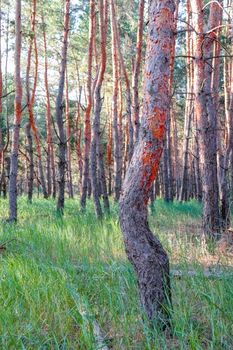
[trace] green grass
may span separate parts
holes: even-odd
[[[208,245],[202,246],[199,235],[201,208],[197,202],[166,204],[161,200],[156,201],[154,214],[149,217],[152,230],[158,234],[169,253],[172,267],[186,270],[192,268],[199,274],[195,277],[172,278],[173,304],[174,308],[173,319],[174,336],[156,331],[152,332],[142,320],[143,316],[138,301],[137,286],[133,269],[126,259],[117,214],[117,208],[113,206],[111,215],[101,223],[95,219],[93,205],[89,201],[86,213],[81,213],[78,200],[67,200],[64,219],[57,217],[53,200],[35,199],[32,205],[28,204],[25,198],[20,198],[18,209],[19,220],[17,225],[4,224],[3,219],[7,217],[8,202],[0,198],[0,242],[10,241],[6,245],[6,250],[0,252],[0,349],[70,349],[97,350],[97,344],[93,332],[93,321],[97,320],[109,341],[113,349],[214,349],[233,349],[233,280],[226,276],[220,279],[210,279],[203,277],[203,267],[212,265],[227,269],[233,262],[231,258],[209,249]]]

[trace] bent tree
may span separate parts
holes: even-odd
[[[146,58],[144,76],[143,105],[141,126],[139,140],[137,144],[123,184],[123,191],[120,201],[120,222],[123,233],[127,256],[133,265],[137,274],[141,303],[150,321],[156,321],[163,327],[169,324],[169,306],[171,301],[169,271],[169,259],[159,240],[154,236],[149,228],[147,206],[152,185],[157,174],[162,153],[167,119],[169,115],[170,100],[169,93],[170,85],[172,53],[175,45],[174,28],[174,18],[175,4],[173,0],[150,0],[149,5],[149,16]]]

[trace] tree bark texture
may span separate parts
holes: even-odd
[[[174,25],[175,2],[171,0],[162,0],[158,1],[150,0],[149,5],[149,16],[146,59],[144,75],[144,93],[142,117],[139,140],[134,152],[131,162],[127,171],[120,203],[120,222],[123,234],[127,254],[135,269],[138,280],[141,302],[148,317],[151,321],[156,320],[163,327],[169,323],[169,311],[171,299],[170,292],[169,267],[169,259],[159,240],[153,235],[149,228],[147,215],[147,206],[152,186],[157,174],[162,153],[167,119],[169,115],[170,101],[171,55],[175,46]]]

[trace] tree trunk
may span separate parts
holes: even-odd
[[[174,31],[174,16],[175,6],[174,1],[161,0],[157,1],[149,1],[149,17],[146,60],[144,76],[144,93],[142,119],[139,141],[135,148],[131,162],[127,171],[120,203],[120,221],[128,257],[136,269],[142,306],[151,322],[155,320],[163,327],[169,324],[169,311],[171,304],[169,269],[169,262],[168,257],[160,242],[149,229],[147,217],[147,206],[151,188],[157,174],[162,153],[166,121],[169,115],[170,103],[170,96],[171,54],[175,46]]]
[[[189,173],[189,164],[188,160],[189,152],[189,145],[191,126],[191,121],[193,114],[193,92],[192,71],[192,67],[193,63],[191,59],[192,54],[191,32],[189,31],[191,23],[191,17],[190,0],[187,0],[187,11],[186,18],[187,26],[186,39],[187,57],[186,62],[187,88],[187,92],[185,104],[185,118],[184,122],[183,143],[182,166],[179,199],[181,201],[185,200],[186,202],[188,199],[188,195]]]
[[[201,0],[193,0],[191,4],[193,15],[193,26],[195,30],[196,37],[194,51],[195,58],[194,63],[194,88],[197,123],[197,137],[200,141],[200,154],[201,172],[203,195],[203,231],[208,237],[215,237],[220,233],[219,212],[217,173],[217,155],[216,132],[216,112],[214,109],[213,98],[211,90],[211,74],[212,70],[210,64],[206,62],[205,57],[210,57],[211,55],[214,35],[211,34],[205,37],[203,31],[204,24],[203,15],[203,5]],[[215,28],[215,22],[212,3],[209,20],[209,28]]]
[[[5,92],[6,96],[5,103],[5,115],[7,131],[7,139],[3,149],[2,156],[2,172],[0,181],[1,183],[1,190],[3,194],[3,197],[6,198],[7,194],[7,182],[6,169],[7,167],[5,166],[6,160],[10,158],[4,156],[6,155],[9,144],[9,136],[10,132],[9,127],[9,110],[8,89],[8,61],[9,41],[9,24],[10,20],[9,19],[10,6],[8,3],[7,9],[6,28],[5,30],[6,34],[5,45],[5,49],[6,53],[5,54]]]
[[[81,122],[80,103],[80,99],[79,97],[79,102],[77,103],[76,122],[76,151],[78,164],[79,176],[79,190],[81,194],[82,188],[82,183],[83,165],[82,153],[81,144],[82,133]]]
[[[82,208],[85,209],[86,205],[86,201],[88,189],[89,175],[89,158],[90,154],[91,134],[91,128],[90,119],[92,104],[92,68],[93,54],[94,34],[95,30],[94,26],[95,22],[94,18],[95,18],[95,0],[90,0],[89,26],[89,34],[88,57],[88,72],[87,77],[88,75],[87,82],[87,104],[85,112],[84,123],[84,166],[83,173],[82,192],[81,199],[80,203]]]
[[[9,193],[9,221],[17,221],[17,184],[18,162],[19,140],[19,135],[21,119],[22,88],[21,81],[20,72],[21,50],[21,39],[22,35],[21,30],[21,0],[16,0],[16,6],[15,31],[15,88],[14,113],[14,124],[12,136],[12,143],[10,165]]]
[[[67,176],[68,188],[69,198],[73,198],[73,186],[72,171],[71,152],[71,141],[70,143],[71,135],[70,124],[69,109],[69,105],[68,86],[68,79],[67,66],[66,69],[66,79],[65,98],[65,105],[66,125],[66,129],[67,149]]]
[[[32,203],[33,189],[34,173],[34,169],[33,150],[33,145],[32,141],[31,128],[30,123],[27,123],[25,130],[26,137],[27,139],[27,143],[28,163],[27,182],[28,199],[29,203]]]
[[[117,47],[117,32],[115,14],[115,6],[113,0],[111,0],[110,4],[111,12],[110,10],[111,18],[111,23],[112,45],[112,55],[113,77],[113,90],[112,105],[113,127],[113,141],[114,149],[113,147],[114,159],[114,199],[117,203],[118,199],[119,201],[122,182],[122,158],[121,149],[119,141],[118,115],[118,107],[117,109],[118,101],[118,94],[119,72],[118,62]]]
[[[138,23],[137,36],[136,55],[133,72],[132,83],[133,94],[132,97],[133,123],[134,121],[134,142],[135,144],[138,139],[139,135],[139,128],[140,124],[139,119],[139,110],[140,108],[139,103],[138,84],[140,73],[141,58],[142,44],[143,31],[144,15],[144,5],[145,1],[144,0],[140,0],[138,10]]]
[[[37,127],[35,122],[33,109],[38,77],[38,53],[37,48],[35,28],[36,12],[36,0],[33,0],[32,10],[31,17],[31,27],[32,35],[30,39],[27,62],[26,82],[27,98],[27,103],[29,118],[30,127],[32,130],[35,141],[38,160],[40,177],[44,198],[48,198],[48,197],[44,175],[42,161],[41,147]],[[31,59],[33,44],[34,44],[35,63],[34,74],[34,80],[32,92],[30,94],[29,79],[31,64]]]
[[[219,151],[218,155],[219,165],[218,163],[219,170],[220,194],[221,206],[221,210],[223,229],[229,228],[230,224],[230,219],[231,215],[230,206],[230,202],[233,198],[233,167],[232,163],[233,159],[233,62],[231,57],[230,61],[226,56],[224,59],[224,84],[225,106],[225,113],[226,121],[225,119],[226,129],[226,146],[225,158],[222,151],[222,146],[219,140]],[[232,46],[233,44],[233,40],[230,34],[230,29],[229,27],[231,19],[228,17],[228,26],[226,31],[226,35]],[[229,176],[231,180],[229,184],[227,184],[227,180]],[[221,135],[219,131],[219,135],[218,139],[220,140]],[[213,86],[215,86],[217,82],[213,82]],[[219,53],[221,48],[218,45]],[[229,171],[229,170],[231,169],[231,175]],[[219,80],[219,74],[217,78]],[[232,51],[233,54],[233,48]]]
[[[44,44],[44,80],[46,96],[46,140],[47,160],[46,164],[47,170],[47,182],[48,196],[52,195],[54,199],[56,196],[56,177],[55,168],[54,149],[52,137],[52,126],[51,111],[50,98],[48,80],[48,67],[47,52],[46,29],[46,23],[45,25],[43,14],[42,17],[43,40]]]
[[[93,195],[96,213],[97,217],[100,218],[102,217],[102,211],[100,202],[99,197],[98,189],[98,185],[97,166],[99,169],[99,177],[104,199],[105,207],[109,212],[109,204],[107,190],[103,157],[103,153],[101,145],[100,116],[102,105],[101,94],[101,90],[105,72],[106,66],[106,43],[107,21],[107,1],[99,0],[99,28],[100,36],[101,56],[100,67],[94,93],[94,113],[92,133],[91,152],[91,172]]]
[[[59,189],[57,205],[57,211],[62,215],[64,210],[65,194],[65,180],[66,158],[66,140],[64,127],[63,122],[63,98],[65,77],[65,73],[67,58],[68,37],[69,27],[69,22],[70,0],[66,0],[65,3],[64,24],[63,41],[61,56],[60,75],[59,79],[59,83],[58,94],[56,100],[56,119],[58,128],[59,138],[58,144],[59,150],[59,157],[58,166],[59,172],[58,189]]]
[[[112,194],[112,126],[111,115],[110,118],[108,130],[108,135],[107,152],[107,157],[106,162],[107,160],[108,178],[108,195],[111,196]]]
[[[131,105],[131,94],[130,83],[123,56],[120,44],[119,30],[117,24],[116,19],[115,8],[113,5],[113,14],[112,18],[113,22],[114,30],[116,37],[116,42],[118,54],[119,55],[120,67],[125,81],[126,93],[126,106],[127,118],[128,132],[129,138],[127,146],[128,152],[127,150],[128,156],[128,161],[129,163],[132,157],[134,144],[134,132],[132,120]],[[120,140],[120,135],[121,131],[118,127],[119,137]],[[122,95],[121,97],[121,106],[122,104]],[[122,146],[122,142],[120,142],[120,146]],[[122,150],[119,151],[122,152]],[[121,90],[122,92],[122,87]]]

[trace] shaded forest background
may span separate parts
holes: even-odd
[[[86,193],[94,196],[97,216],[103,215],[99,200],[103,196],[105,209],[109,210],[107,196],[112,195],[118,201],[122,182],[138,136],[139,116],[142,103],[142,88],[145,53],[145,36],[147,24],[147,4],[143,12],[144,3],[135,1],[118,2],[109,7],[111,18],[106,17],[106,23],[101,21],[100,13],[106,10],[92,3],[92,19],[89,1],[71,3],[67,31],[67,57],[63,57],[64,63],[64,91],[60,90],[62,45],[64,25],[64,12],[59,0],[51,3],[22,1],[22,47],[21,51],[22,113],[19,153],[18,194],[27,193],[30,201],[33,192],[55,197],[62,182],[69,197],[82,193],[81,201],[84,208]],[[196,199],[204,202],[204,230],[209,234],[217,234],[229,225],[233,183],[232,156],[232,4],[228,1],[203,4],[203,28],[199,28],[200,33],[195,32],[195,19],[191,4],[182,1],[176,3],[176,51],[172,69],[174,73],[174,82],[171,92],[171,112],[167,123],[163,154],[158,176],[151,194],[151,203],[156,196],[161,196],[167,201]],[[10,173],[11,138],[13,123],[15,84],[13,74],[14,39],[15,23],[12,3],[1,1],[1,87],[2,91],[1,108],[1,193],[6,197]],[[209,79],[203,91],[213,106],[208,123],[204,126],[196,111],[194,86],[195,44],[198,35],[204,35],[205,61],[210,70],[205,69],[205,82]],[[98,81],[99,96],[94,95],[101,68],[103,45],[106,51],[106,66],[103,71],[102,82]],[[62,112],[63,140],[57,117],[59,108]],[[94,117],[99,107],[99,117]],[[64,176],[59,172],[64,166]],[[103,25],[106,39],[101,32]]]

